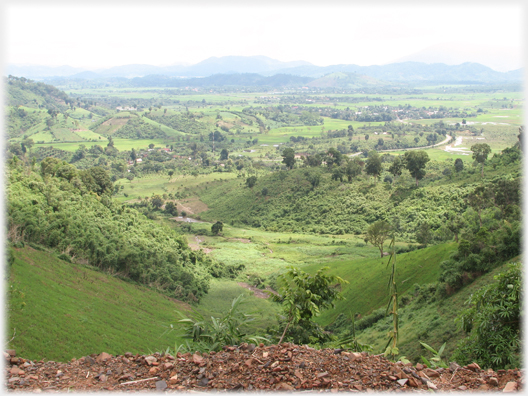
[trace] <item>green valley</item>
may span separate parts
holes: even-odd
[[[387,353],[391,358],[415,361],[429,354],[420,341],[438,349],[446,342],[444,359],[468,357],[494,369],[520,366],[520,331],[509,323],[519,320],[518,305],[519,271],[508,264],[520,261],[523,110],[524,98],[516,85],[396,85],[342,72],[297,86],[290,81],[280,89],[268,86],[121,87],[72,82],[54,86],[9,75],[7,81],[7,235],[8,345],[31,359],[69,360],[93,353],[134,353],[220,350],[214,339],[277,343],[284,331],[285,341],[328,347],[384,353],[394,318],[386,308],[391,296],[388,286],[392,267],[397,290],[399,353]],[[485,288],[511,294],[511,322],[492,316],[477,319],[465,301]],[[510,347],[497,340],[497,350],[508,358],[496,360],[497,351],[486,350],[474,327],[460,325],[460,313],[466,322],[494,320],[493,325],[512,332]],[[229,311],[240,294],[245,297],[239,312]],[[246,314],[254,320],[238,327],[234,323]],[[320,275],[341,281],[325,285]],[[295,302],[285,295],[296,290]],[[221,316],[229,325],[221,328]]]

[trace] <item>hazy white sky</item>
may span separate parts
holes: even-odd
[[[196,63],[212,56],[241,55],[263,55],[283,61],[304,60],[320,66],[335,64],[349,64],[368,65],[389,63],[435,44],[458,41],[478,45],[505,46],[520,52],[522,47],[524,12],[520,2],[497,2],[487,3],[468,1],[434,3],[428,7],[415,2],[376,3],[372,6],[346,2],[318,6],[313,3],[290,2],[286,0],[282,3],[275,2],[265,6],[241,6],[234,3],[211,2],[179,3],[175,6],[165,3],[156,2],[146,7],[137,3],[115,2],[75,5],[62,2],[24,3],[9,1],[4,7],[4,60],[10,64],[68,65],[87,68],[108,67],[135,63],[139,64],[166,65],[178,63]]]

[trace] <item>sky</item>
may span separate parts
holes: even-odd
[[[211,57],[234,55],[247,56],[262,55],[282,61],[304,60],[319,66],[342,64],[372,65],[389,63],[432,46],[449,43],[462,43],[470,58],[472,48],[488,46],[512,55],[512,69],[520,67],[526,13],[520,1],[493,2],[461,0],[457,2],[445,1],[423,6],[423,2],[373,2],[369,3],[341,2],[322,3],[290,1],[273,1],[263,5],[246,6],[239,2],[211,2],[203,1],[167,3],[154,1],[145,3],[115,1],[76,5],[63,2],[29,2],[8,0],[3,11],[4,58],[7,64],[34,64],[54,66],[65,65],[90,69],[104,68],[128,64],[147,64],[161,66],[176,64],[194,64]]]

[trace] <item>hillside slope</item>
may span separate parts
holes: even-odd
[[[89,266],[60,261],[54,253],[27,246],[14,250],[15,261],[9,268],[9,283],[10,307],[7,317],[7,335],[10,339],[15,332],[14,339],[7,345],[29,359],[66,361],[93,353],[107,352],[115,354],[124,351],[136,353],[147,353],[151,351],[161,351],[175,344],[176,335],[167,333],[170,324],[175,323],[178,317],[174,310],[190,310],[188,305],[160,294],[144,286],[124,281]]]

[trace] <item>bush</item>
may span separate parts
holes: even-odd
[[[495,282],[480,289],[470,297],[468,304],[471,306],[458,316],[457,321],[468,336],[459,343],[453,357],[460,364],[466,364],[475,361],[483,368],[503,369],[520,367],[520,359],[521,347],[520,332],[521,322],[520,317],[521,279],[521,263],[509,264],[508,270],[494,277]]]

